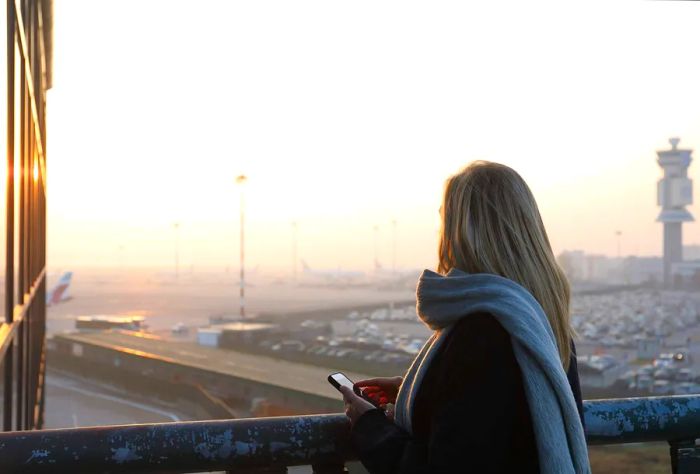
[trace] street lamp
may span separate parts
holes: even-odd
[[[391,222],[392,226],[392,273],[395,278],[396,275],[396,265],[397,243],[397,220],[393,219]]]
[[[247,176],[240,174],[242,175],[237,176],[235,180],[236,184],[240,186],[240,316],[243,320],[245,317],[245,284],[244,261],[244,189],[243,185],[247,182]]]
[[[373,226],[374,236],[374,270],[376,274],[379,271],[380,267],[378,256],[378,244],[379,228],[378,224]]]
[[[179,233],[180,223],[176,221],[173,226],[175,233],[175,279],[178,280],[179,278],[179,245],[180,237]]]
[[[296,284],[297,280],[297,263],[298,241],[298,224],[295,220],[291,222],[292,236],[292,272],[293,280]]]

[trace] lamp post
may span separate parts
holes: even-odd
[[[245,221],[244,206],[244,185],[247,180],[247,176],[240,174],[242,175],[237,176],[235,180],[236,184],[240,186],[240,316],[243,320],[245,317],[245,283],[244,260],[244,225]]]
[[[179,278],[179,243],[180,237],[179,233],[180,223],[176,221],[173,226],[175,233],[175,279],[178,280]]]
[[[397,245],[397,221],[398,220],[394,219],[391,221],[392,227],[392,275],[396,277],[396,267]]]
[[[378,224],[373,226],[374,236],[374,270],[376,274],[378,272],[380,267],[378,257],[378,244],[379,228]]]
[[[297,236],[298,232],[298,224],[295,220],[291,222],[292,236],[292,276],[295,283],[297,282],[297,262],[298,240]]]

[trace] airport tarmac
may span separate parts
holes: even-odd
[[[186,274],[175,280],[173,274],[141,270],[101,271],[75,270],[69,291],[70,299],[47,308],[47,329],[49,334],[73,329],[76,316],[103,314],[116,315],[131,314],[145,316],[150,330],[168,330],[180,321],[191,328],[208,324],[210,316],[239,314],[239,291],[237,274],[221,272],[217,273]],[[305,286],[273,279],[253,276],[246,290],[246,310],[248,314],[310,310],[375,303],[388,305],[391,301],[404,301],[414,299],[414,293],[411,289],[395,290],[381,290],[369,287],[350,287],[343,289],[333,286]],[[57,278],[56,274],[48,282],[49,289]]]

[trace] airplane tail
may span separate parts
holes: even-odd
[[[377,258],[376,260],[375,258],[374,263],[374,267],[375,271],[379,271],[383,270],[383,267]]]
[[[46,298],[46,305],[48,306],[60,303],[69,299],[68,291],[71,281],[72,276],[73,272],[65,272],[61,277],[56,285],[52,290],[47,293]]]
[[[301,259],[301,263],[302,267],[304,273],[308,273],[311,272],[311,269],[305,260]]]

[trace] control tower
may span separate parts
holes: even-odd
[[[664,177],[657,182],[658,204],[662,209],[656,220],[664,224],[663,237],[663,252],[664,286],[668,287],[672,285],[672,279],[671,270],[672,264],[683,261],[682,246],[682,223],[695,220],[685,206],[692,204],[692,182],[688,177],[688,168],[692,160],[691,155],[692,149],[678,149],[679,138],[672,138],[668,141],[672,146],[671,150],[657,151],[658,163],[664,172]]]

